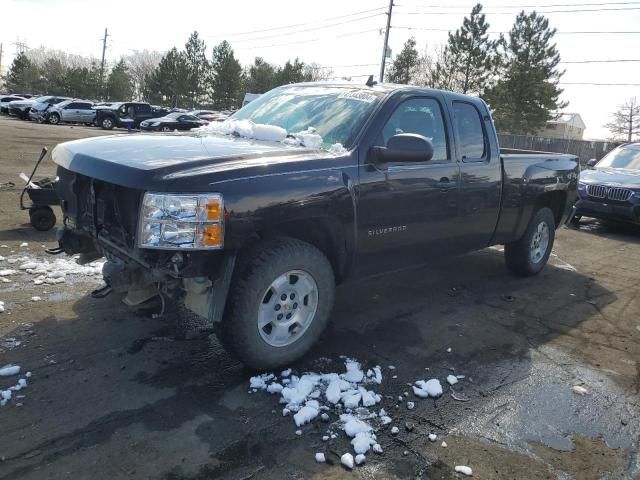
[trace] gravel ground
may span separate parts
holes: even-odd
[[[369,454],[366,463],[349,471],[340,466],[340,455],[352,449],[343,433],[325,443],[321,439],[328,426],[318,421],[302,427],[300,436],[291,418],[283,418],[277,397],[264,393],[248,394],[248,380],[253,374],[224,353],[213,336],[176,337],[175,320],[131,313],[113,297],[98,301],[86,295],[99,284],[99,276],[74,276],[59,284],[34,284],[32,275],[22,272],[9,276],[11,283],[0,283],[0,298],[7,310],[0,314],[0,366],[12,362],[33,373],[27,388],[0,409],[0,478],[13,479],[210,479],[461,478],[453,469],[458,465],[470,466],[476,479],[559,479],[640,478],[639,441],[640,339],[640,231],[585,220],[579,229],[560,229],[551,263],[537,278],[514,278],[507,273],[499,247],[447,261],[340,286],[331,325],[311,353],[293,367],[294,372],[343,370],[342,354],[357,359],[366,367],[381,365],[384,381],[375,388],[394,423],[377,432],[383,455]],[[23,258],[53,261],[42,248],[55,245],[55,232],[35,232],[17,206],[19,194],[18,172],[30,170],[41,146],[108,133],[94,128],[41,125],[0,117],[0,245],[0,269],[16,267]],[[466,376],[437,399],[399,398],[414,380],[435,377],[443,380],[450,373]],[[0,388],[15,384],[17,377],[0,377]],[[328,464],[316,464],[314,453],[325,452]],[[55,171],[50,161],[41,172],[50,175]],[[401,429],[396,437],[387,431],[393,424]],[[573,392],[574,385],[587,389],[585,396]],[[438,434],[437,442],[427,440],[430,433]]]

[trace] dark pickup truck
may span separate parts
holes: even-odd
[[[131,124],[131,128],[138,128],[141,122],[153,118],[160,117],[167,113],[167,110],[155,108],[148,103],[140,102],[118,102],[105,107],[100,107],[96,108],[96,113],[95,124],[105,129],[111,129],[115,127],[126,128]]]
[[[57,232],[61,252],[80,254],[79,263],[105,256],[108,260],[104,268],[105,286],[94,294],[120,293],[131,307],[160,297],[163,305],[179,302],[212,324],[223,344],[249,366],[264,369],[282,366],[303,355],[320,335],[330,317],[336,285],[350,277],[371,274],[429,262],[434,258],[505,244],[506,265],[517,275],[534,275],[544,267],[552,249],[556,229],[566,221],[576,198],[579,164],[575,156],[540,152],[500,151],[490,112],[482,99],[412,86],[308,83],[277,88],[246,105],[228,120],[185,134],[114,136],[73,141],[56,146],[51,157],[59,165],[57,189],[62,205],[65,227]]]

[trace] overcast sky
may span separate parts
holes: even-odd
[[[225,38],[230,42],[243,65],[251,63],[255,55],[280,64],[294,57],[332,67],[337,75],[357,75],[378,74],[388,0],[325,0],[319,1],[285,0],[252,1],[174,0],[0,0],[0,40],[4,46],[2,64],[5,69],[14,56],[18,39],[31,47],[44,46],[77,54],[101,57],[103,28],[108,27],[107,57],[110,62],[133,49],[154,49],[163,51],[175,46],[182,48],[191,31],[198,30],[209,48]],[[640,60],[640,34],[572,34],[567,32],[602,31],[640,31],[640,1],[599,2],[592,0],[488,0],[483,3],[492,32],[505,32],[509,30],[519,9],[542,11],[558,31],[556,42],[563,61],[606,60]],[[640,86],[607,86],[577,85],[569,83],[640,83],[640,62],[564,64],[564,99],[570,102],[565,112],[580,112],[587,126],[586,138],[605,138],[607,133],[603,126],[616,106],[631,96],[640,96]],[[460,0],[395,0],[389,44],[396,54],[409,36],[414,35],[420,48],[437,46],[446,42],[448,29],[456,30],[475,2]],[[275,28],[296,25],[286,29]]]

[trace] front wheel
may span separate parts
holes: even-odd
[[[55,125],[59,124],[60,120],[60,117],[58,116],[59,115],[54,113],[49,116],[48,120],[50,124]]]
[[[285,366],[303,356],[318,338],[327,324],[333,305],[335,290],[335,282],[332,268],[326,257],[315,246],[289,237],[269,241],[250,252],[240,261],[232,282],[224,317],[219,329],[219,337],[224,346],[249,367],[264,370]]]
[[[555,236],[555,218],[552,211],[548,208],[544,207],[535,212],[523,236],[517,241],[505,244],[505,258],[507,266],[513,273],[522,276],[530,276],[535,275],[543,269],[547,262],[553,247]]]
[[[104,129],[112,129],[114,126],[114,120],[108,117],[101,120],[101,127]]]

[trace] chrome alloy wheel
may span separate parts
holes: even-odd
[[[258,330],[263,340],[268,344],[274,347],[286,347],[299,339],[313,322],[318,305],[318,286],[313,277],[307,272],[300,270],[291,270],[277,277],[266,290],[262,298],[258,313]]]
[[[530,247],[530,258],[532,263],[536,264],[540,262],[546,254],[549,243],[550,234],[549,233],[549,228],[546,222],[541,222],[537,227],[531,240]]]

